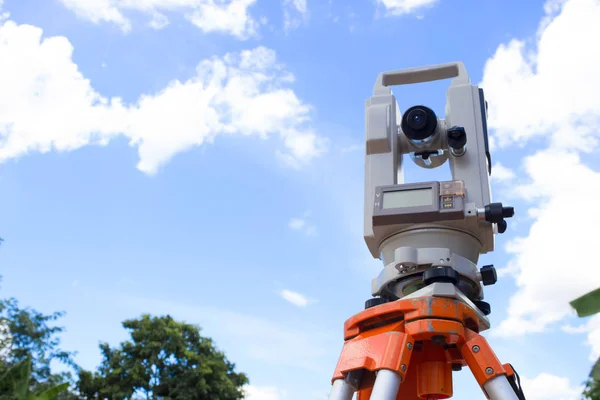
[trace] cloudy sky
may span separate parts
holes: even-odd
[[[523,378],[527,399],[575,400],[594,358],[600,356],[600,318],[577,319],[567,302],[600,285],[597,227],[600,215],[594,208],[600,195],[600,102],[596,99],[600,89],[600,0],[489,0],[477,2],[438,0],[7,0],[0,0],[0,235],[6,240],[0,252],[3,296],[16,296],[23,304],[47,312],[66,310],[64,348],[78,352],[77,362],[90,370],[100,363],[99,340],[115,344],[127,337],[119,322],[143,313],[168,314],[200,326],[251,380],[249,400],[325,399],[341,347],[343,320],[360,310],[370,294],[370,281],[382,266],[370,257],[362,238],[364,104],[380,71],[461,60],[473,81],[486,91],[493,148],[493,198],[517,208],[507,232],[496,240],[497,250],[481,258],[502,270],[499,282],[486,290],[493,328],[485,334],[502,361],[512,363]],[[395,90],[401,111],[414,104],[427,104],[442,116],[448,80]],[[484,398],[471,374],[466,370],[455,374],[455,398]]]

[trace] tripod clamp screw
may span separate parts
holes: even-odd
[[[367,309],[386,303],[390,301],[390,300],[384,297],[375,297],[365,301],[365,309]]]
[[[451,283],[456,285],[459,281],[459,274],[452,267],[435,267],[427,270],[423,273],[423,277],[422,279],[424,284],[428,285],[435,282],[444,282]]]
[[[497,281],[497,273],[495,267],[492,265],[485,265],[487,266],[483,266],[480,270],[481,280],[484,286],[494,285]]]

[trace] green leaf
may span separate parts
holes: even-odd
[[[29,381],[31,373],[31,359],[26,359],[14,365],[5,373],[4,373],[0,379],[0,385],[7,388],[10,387],[14,396],[19,400],[23,400],[27,398],[29,387]]]
[[[34,394],[29,400],[52,400],[58,396],[62,392],[68,389],[70,383],[65,383],[52,387],[39,393]]]
[[[578,298],[569,303],[573,307],[577,313],[578,317],[585,317],[593,315],[600,312],[600,288],[597,289]]]
[[[592,369],[590,375],[592,378],[600,381],[600,358],[595,364]]]

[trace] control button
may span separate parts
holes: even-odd
[[[454,203],[450,202],[451,203],[443,203],[442,207],[445,209],[454,208]]]
[[[443,196],[442,198],[442,202],[452,202],[453,200],[453,196]]]

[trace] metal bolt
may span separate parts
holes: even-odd
[[[407,348],[410,350],[412,350],[413,346],[413,344],[411,343],[407,343]]]
[[[479,346],[475,345],[475,347],[474,345],[472,349],[475,353],[479,352],[480,348]]]
[[[404,372],[405,372],[407,368],[406,365],[402,364],[401,366],[401,370]]]
[[[487,367],[489,368],[486,368],[485,372],[487,373],[485,374],[491,375],[494,371],[491,367]]]

